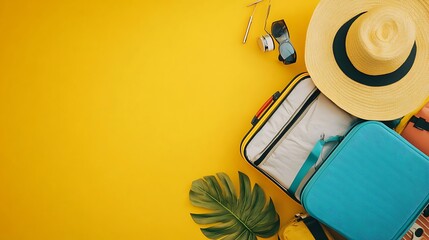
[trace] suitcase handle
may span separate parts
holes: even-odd
[[[253,118],[252,118],[251,122],[252,126],[254,126],[259,122],[260,118],[267,109],[273,103],[277,100],[280,96],[281,95],[279,91],[277,91],[271,96],[270,97],[262,106],[257,112]]]
[[[332,136],[327,139],[326,140],[324,134],[322,134],[321,139],[317,141],[317,142],[304,162],[293,181],[289,189],[291,193],[295,194],[299,186],[304,178],[307,174],[311,167],[312,168],[316,164],[319,158],[322,153],[323,148],[326,143],[335,142],[340,142],[343,138],[343,136],[339,136],[339,135]]]

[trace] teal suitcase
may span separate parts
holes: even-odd
[[[379,240],[400,239],[412,225],[429,201],[429,158],[395,132],[379,122],[368,121],[355,126],[346,136],[340,144],[329,156],[305,186],[301,196],[301,202],[310,215],[338,232],[348,239]]]

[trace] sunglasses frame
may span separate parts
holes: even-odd
[[[285,64],[291,64],[296,62],[297,58],[296,50],[295,49],[292,44],[290,40],[290,36],[286,23],[283,18],[280,20],[274,21],[271,26],[271,33],[272,35],[279,44],[279,61],[281,61]],[[285,50],[291,50],[289,51],[285,52],[287,51]]]

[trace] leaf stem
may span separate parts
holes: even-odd
[[[247,230],[253,233],[251,229],[241,220],[238,216],[223,204],[219,201],[213,196],[208,192],[206,190],[199,187],[198,187],[200,190],[204,192],[212,199],[226,210],[238,220]]]

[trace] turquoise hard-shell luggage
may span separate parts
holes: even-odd
[[[304,188],[301,197],[301,202],[309,214],[320,221],[338,232],[348,239],[382,240],[399,239],[406,233],[424,208],[429,202],[429,157],[424,154],[413,146],[398,134],[381,123],[373,121],[368,121],[355,126],[347,135],[316,172]]]

